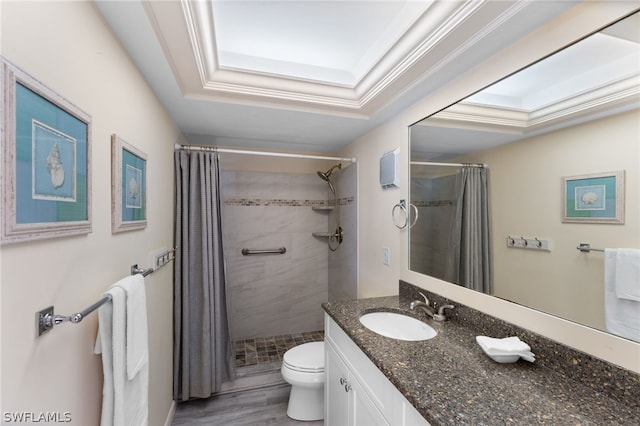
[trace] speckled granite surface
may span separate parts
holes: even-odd
[[[454,302],[456,308],[450,320],[440,323],[426,318],[422,312],[415,313],[409,310],[409,303],[417,298],[417,288],[405,283],[400,283],[400,296],[323,303],[325,310],[399,390],[432,425],[530,425],[534,424],[561,425],[640,425],[640,376],[554,342]],[[423,320],[438,330],[438,335],[431,340],[416,342],[401,341],[380,336],[361,325],[358,318],[364,313],[373,311],[399,311]],[[531,363],[521,360],[513,364],[499,364],[488,358],[474,340],[476,335],[499,337],[517,335],[529,344],[536,355],[536,363]],[[446,300],[429,292],[428,297],[441,304]]]

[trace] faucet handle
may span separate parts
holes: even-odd
[[[433,315],[434,320],[439,321],[444,321],[446,320],[445,309],[453,309],[456,307],[455,306],[448,304],[447,305],[443,305],[439,307],[437,314]]]

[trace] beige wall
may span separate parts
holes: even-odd
[[[517,142],[473,156],[471,161],[488,164],[491,171],[491,193],[495,262],[494,295],[604,330],[604,257],[602,253],[584,254],[575,249],[580,242],[589,242],[594,247],[640,247],[639,204],[640,134],[639,130],[640,110],[630,112],[545,135]],[[561,177],[625,170],[626,186],[625,192],[626,218],[624,225],[562,223],[560,219],[562,208]],[[552,253],[507,248],[506,235],[519,235],[549,239],[552,243]]]
[[[640,372],[640,345],[551,316],[410,271],[407,266],[407,232],[396,229],[391,221],[391,211],[395,203],[408,197],[408,167],[403,167],[401,188],[383,191],[378,184],[378,160],[384,152],[400,147],[402,164],[408,164],[408,126],[509,74],[622,16],[637,8],[637,2],[587,2],[570,11],[555,22],[512,46],[426,98],[400,113],[378,128],[353,143],[342,155],[356,155],[359,163],[358,174],[358,225],[359,233],[358,256],[358,295],[364,297],[397,293],[398,279],[402,279],[446,296],[470,306],[547,336],[568,345],[634,371]],[[382,261],[382,251],[385,246],[391,248],[391,265],[385,266]]]
[[[111,283],[127,275],[131,264],[150,265],[150,254],[157,249],[173,245],[173,146],[179,135],[174,125],[118,42],[103,21],[92,2],[19,2],[1,1],[1,50],[5,57],[81,108],[92,116],[93,232],[88,235],[1,246],[2,411],[52,412],[69,412],[74,425],[99,424],[102,393],[101,358],[92,353],[97,327],[97,315],[93,314],[77,325],[63,324],[40,338],[35,335],[35,312],[53,304],[57,313],[67,315],[83,309],[94,303]],[[150,424],[156,425],[165,423],[172,401],[172,264],[146,278],[148,307],[150,356]],[[148,226],[146,230],[111,235],[110,214],[111,183],[110,136],[114,132],[148,155]]]

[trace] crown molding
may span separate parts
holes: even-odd
[[[514,108],[506,108],[461,102],[429,118],[426,124],[447,127],[456,127],[461,128],[526,134],[550,126],[556,126],[572,122],[578,118],[587,116],[606,115],[610,112],[615,112],[640,106],[640,75],[634,75],[590,90],[586,92],[561,100],[537,109],[528,111]]]
[[[180,0],[176,2],[144,2],[144,7],[154,30],[184,97],[227,102],[240,102],[273,107],[322,112],[337,115],[368,117],[397,98],[398,94],[407,91],[415,81],[417,76],[426,77],[474,47],[488,32],[495,31],[499,26],[526,6],[527,2],[453,2],[445,0],[434,0],[415,21],[409,29],[354,87],[301,79],[220,67],[217,56],[212,5],[209,1]]]

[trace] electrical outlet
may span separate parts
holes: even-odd
[[[387,247],[383,247],[383,261],[384,265],[390,265],[390,249]]]

